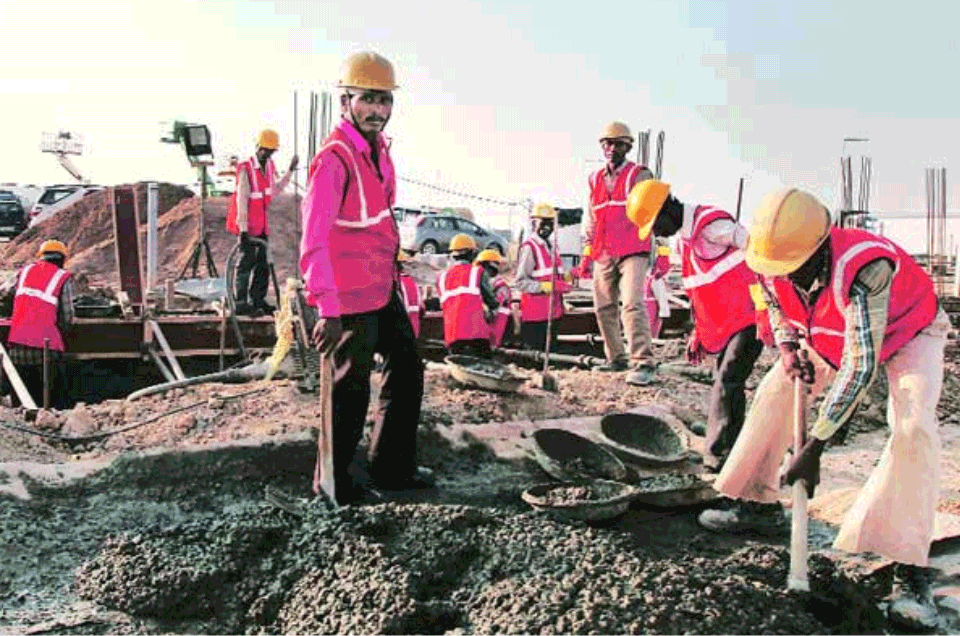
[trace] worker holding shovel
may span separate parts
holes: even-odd
[[[779,504],[779,470],[783,456],[792,443],[791,382],[797,376],[810,383],[811,398],[829,387],[807,441],[791,462],[785,477],[787,483],[803,480],[811,497],[819,480],[820,458],[828,440],[848,421],[881,367],[886,371],[889,389],[888,422],[892,434],[874,469],[842,523],[833,548],[851,552],[873,552],[896,562],[889,613],[891,620],[914,629],[930,629],[938,624],[927,567],[939,488],[939,442],[935,409],[942,389],[944,347],[950,322],[939,304],[930,278],[902,248],[887,239],[861,230],[832,227],[829,210],[812,195],[791,187],[768,194],[755,212],[746,253],[746,264],[760,275],[782,363],[773,366],[761,382],[742,431],[714,487],[724,495],[766,507],[703,511],[700,524],[715,531],[744,531],[763,526],[782,513]],[[806,336],[802,348],[811,352],[808,364],[799,357],[801,326]]]
[[[419,422],[424,385],[424,366],[418,353],[413,328],[401,297],[397,263],[399,232],[391,210],[396,194],[396,175],[386,138],[381,134],[392,113],[393,92],[397,87],[392,63],[374,52],[360,52],[347,57],[340,83],[341,118],[312,163],[307,195],[302,205],[303,229],[300,266],[309,303],[317,308],[319,317],[311,336],[324,357],[324,371],[330,373],[333,386],[324,406],[313,490],[339,505],[388,496],[388,492],[432,487],[432,475],[417,466],[416,430]],[[376,352],[385,359],[378,407],[365,461],[353,462],[362,437],[371,395],[370,381]]]

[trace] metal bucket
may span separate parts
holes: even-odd
[[[598,444],[567,430],[556,428],[537,429],[533,434],[534,457],[547,474],[562,482],[578,482],[599,479],[618,481],[634,481],[637,475],[627,468],[619,458]]]
[[[671,415],[653,407],[641,407],[631,412],[610,414],[603,417],[600,424],[602,440],[617,456],[626,461],[643,465],[659,465],[672,464],[697,459],[697,455],[689,450],[689,438],[683,430],[683,424]]]
[[[614,481],[596,480],[588,483],[563,483],[541,484],[527,489],[521,494],[521,498],[535,509],[544,511],[559,519],[593,521],[612,519],[625,513],[639,492],[636,487]]]

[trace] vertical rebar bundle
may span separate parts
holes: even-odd
[[[656,157],[656,164],[654,174],[657,180],[662,179],[662,170],[663,150],[665,138],[665,132],[661,130],[658,134],[657,138]]]
[[[638,136],[638,157],[637,161],[639,165],[645,166],[649,166],[649,144],[651,132],[649,129],[645,131],[641,131]]]
[[[936,292],[941,296],[945,290],[945,275],[949,259],[946,234],[947,229],[946,218],[946,168],[927,168],[925,175],[925,190],[927,207],[926,218],[927,267],[935,286]]]

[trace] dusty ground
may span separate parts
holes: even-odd
[[[577,370],[557,371],[561,391],[555,396],[528,386],[513,396],[462,389],[439,370],[430,368],[420,432],[422,463],[438,471],[440,490],[411,501],[330,511],[309,497],[315,445],[312,429],[320,412],[315,395],[300,393],[294,381],[202,386],[133,402],[111,401],[42,416],[30,424],[15,410],[0,407],[0,422],[38,428],[46,437],[0,429],[0,458],[7,479],[1,485],[0,632],[28,633],[878,633],[885,628],[878,604],[889,585],[889,569],[852,566],[828,551],[811,558],[815,595],[797,598],[782,590],[789,558],[783,541],[719,537],[698,529],[692,509],[671,513],[635,507],[620,519],[597,526],[557,522],[527,508],[517,496],[523,488],[546,479],[532,460],[500,460],[469,435],[470,427],[484,423],[601,414],[655,402],[687,420],[701,418],[708,385],[666,374],[654,389],[631,388],[621,377]],[[847,483],[870,468],[885,436],[877,416],[883,389],[877,389],[859,416],[853,435],[825,459],[824,486]],[[942,405],[945,458],[954,482],[945,481],[941,509],[957,507],[958,422],[955,364],[951,362]],[[268,485],[303,499],[303,519],[266,504],[263,490]],[[814,523],[814,547],[827,547],[833,529]],[[104,433],[103,439],[72,443],[54,437],[74,438]],[[105,434],[143,422],[127,432]],[[945,620],[942,633],[957,629]]]

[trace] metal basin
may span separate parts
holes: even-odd
[[[658,465],[675,463],[696,458],[696,454],[689,451],[689,438],[682,431],[682,424],[672,416],[657,409],[647,407],[633,412],[610,414],[603,417],[600,424],[602,440],[619,458],[633,463]]]
[[[603,480],[597,480],[586,483],[563,483],[541,484],[529,488],[521,494],[521,498],[535,509],[543,511],[559,519],[593,521],[612,519],[625,513],[639,492],[636,487],[618,482]]]
[[[517,377],[502,363],[492,360],[487,360],[469,356],[452,355],[446,357],[445,361],[450,374],[454,379],[463,384],[493,391],[508,392],[514,392],[525,382],[525,378]]]
[[[602,479],[617,481],[631,481],[637,477],[615,455],[598,444],[567,430],[556,428],[547,428],[536,430],[533,434],[535,459],[546,472],[557,480],[575,482]]]

